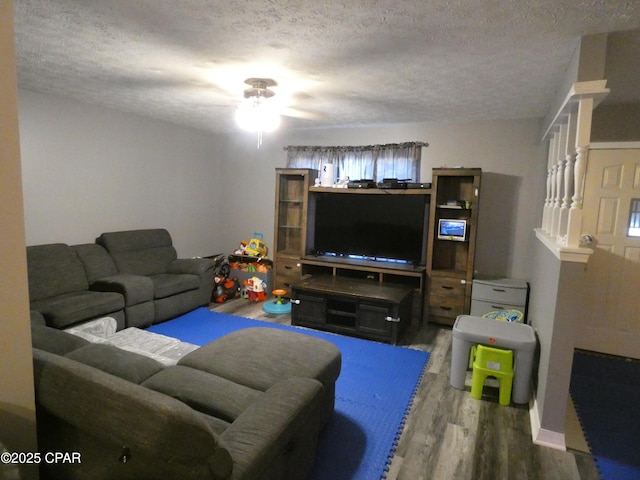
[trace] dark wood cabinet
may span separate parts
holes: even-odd
[[[277,168],[276,175],[275,224],[274,230],[275,288],[289,290],[292,284],[300,280],[301,276],[300,258],[304,255],[308,233],[308,216],[309,188],[317,178],[318,170],[308,169]]]
[[[320,329],[337,333],[342,333],[395,344],[401,332],[411,319],[413,288],[399,285],[381,285],[375,281],[328,275],[316,275],[302,281],[292,287],[292,324]]]
[[[479,206],[479,195],[481,175],[481,168],[464,168],[446,169],[433,169],[432,194],[430,209],[429,237],[430,247],[427,253],[427,273],[429,286],[428,305],[428,321],[452,326],[458,315],[469,314],[474,267]],[[464,238],[439,238],[439,226],[441,220],[461,220],[465,222],[466,228]]]

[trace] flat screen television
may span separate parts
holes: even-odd
[[[314,194],[311,240],[308,244],[310,254],[321,256],[389,263],[407,264],[415,266],[426,265],[426,246],[428,231],[429,195],[320,193]]]
[[[467,222],[463,219],[439,219],[438,224],[438,239],[457,241],[466,241],[467,237],[466,233],[467,231]]]

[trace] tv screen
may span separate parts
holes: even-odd
[[[315,197],[315,218],[310,253],[323,256],[368,260],[379,262],[412,264],[410,265],[425,265],[426,240],[428,227],[429,199],[427,195],[379,194],[347,194],[317,193]]]
[[[466,241],[466,220],[454,219],[439,219],[438,226],[438,238],[447,240],[462,241]]]

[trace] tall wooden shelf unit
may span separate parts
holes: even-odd
[[[274,237],[275,253],[275,287],[289,290],[291,285],[299,281],[301,277],[301,268],[300,259],[305,254],[308,231],[307,214],[308,216],[309,189],[319,174],[315,169],[305,169],[278,168],[276,172],[276,192]]]
[[[429,240],[430,244],[427,254],[427,272],[429,285],[428,316],[430,322],[448,325],[453,325],[458,315],[469,314],[474,266],[479,205],[479,195],[481,175],[481,168],[434,168],[432,180],[432,197],[430,207]],[[438,239],[438,220],[443,219],[463,219],[467,221],[467,234],[466,241],[454,241],[446,239]],[[452,205],[447,203],[454,200],[464,202],[465,205]]]
[[[381,286],[389,285],[413,289],[412,318],[452,326],[458,314],[469,314],[474,266],[481,172],[480,168],[433,168],[432,189],[392,190],[364,189],[337,189],[312,186],[318,174],[317,170],[280,168],[276,172],[275,239],[275,287],[291,291],[293,285],[305,283],[311,277],[351,278],[355,284],[365,279]],[[312,237],[314,204],[315,193],[331,193],[337,195],[425,195],[430,197],[426,267],[387,267],[352,261],[347,263],[318,258],[307,254],[307,239]],[[442,218],[467,219],[467,239],[463,242],[437,239],[438,220]],[[448,200],[468,202],[462,208],[446,205]]]

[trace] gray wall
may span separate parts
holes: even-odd
[[[601,105],[594,110],[592,125],[591,142],[619,142],[640,141],[640,104],[627,104],[625,105]]]
[[[238,132],[224,137],[43,94],[19,91],[19,103],[27,244],[55,242],[78,243],[90,242],[103,231],[162,226],[170,229],[180,255],[191,256],[231,251],[255,232],[262,232],[270,247],[273,239],[275,167],[285,167],[286,157],[283,147],[287,145],[360,145],[423,140],[431,145],[423,151],[421,181],[430,181],[432,167],[459,165],[482,168],[484,172],[476,263],[478,274],[492,274],[528,279],[532,229],[538,225],[544,193],[541,181],[544,175],[545,154],[537,136],[540,129],[538,119],[509,120],[460,124],[413,124],[362,128],[309,130],[266,136],[259,150],[254,136]]]
[[[167,227],[171,233],[177,248],[185,256],[207,255],[220,246],[220,217],[216,211],[222,200],[218,188],[222,182],[220,145],[224,143],[209,133],[185,128],[137,116],[91,106],[72,100],[24,91],[19,91],[19,112],[27,245],[62,241],[71,244],[92,242],[101,232],[138,228]]]
[[[562,261],[551,252],[543,243],[536,240],[532,254],[534,259],[530,283],[531,290],[529,309],[529,321],[536,330],[539,342],[539,359],[537,375],[533,375],[536,386],[536,400],[541,428],[547,431],[563,433],[565,421],[574,348],[575,331],[580,315],[582,285],[585,274],[585,264]]]
[[[285,145],[362,145],[420,140],[428,142],[430,147],[423,149],[421,181],[430,181],[432,167],[453,166],[481,167],[483,172],[476,267],[479,274],[512,276],[526,279],[530,271],[529,262],[533,228],[539,224],[544,193],[545,154],[537,136],[540,128],[537,118],[460,124],[415,124],[339,129],[306,130],[265,138],[265,144],[257,151],[254,138],[239,136],[235,137],[224,162],[225,199],[236,198],[236,203],[229,210],[238,222],[231,218],[225,223],[235,225],[224,232],[226,245],[233,245],[254,231],[262,231],[270,246],[273,233],[275,167],[284,167],[286,162]]]

